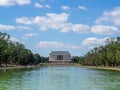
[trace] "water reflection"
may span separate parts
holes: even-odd
[[[51,66],[47,67],[43,67],[31,69],[17,69],[5,70],[7,71],[0,70],[0,90],[120,90],[120,72],[118,71],[97,70],[83,68],[70,66]]]

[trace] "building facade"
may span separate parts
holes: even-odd
[[[71,60],[71,54],[67,51],[52,51],[49,55],[49,61],[64,61],[67,62],[65,61],[70,62]]]

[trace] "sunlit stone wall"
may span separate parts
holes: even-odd
[[[52,51],[49,55],[49,61],[71,61],[71,54],[67,51]]]

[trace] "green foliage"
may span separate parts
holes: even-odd
[[[34,54],[35,64],[39,64],[40,61],[41,63],[41,58],[39,54]]]
[[[74,56],[72,58],[72,62],[70,63],[78,63],[82,65],[84,60],[84,57]]]
[[[90,51],[86,54],[83,61],[84,61],[83,65],[99,66],[119,66],[120,64],[120,37],[117,37],[117,39],[111,38],[106,40],[106,45],[104,46],[96,47]]]
[[[34,54],[28,49],[26,49],[24,45],[18,42],[13,42],[10,40],[10,36],[5,33],[1,33],[0,31],[0,66],[2,65],[6,65],[7,67],[7,64],[11,64],[22,65],[26,65],[24,66],[28,65],[32,65],[35,64],[35,65],[40,63],[42,61],[42,62],[47,59],[45,59],[45,58],[39,56],[41,55],[37,54],[32,55]],[[40,59],[42,58],[42,60]]]

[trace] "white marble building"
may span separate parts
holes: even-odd
[[[70,62],[71,60],[71,54],[67,51],[52,51],[49,55],[49,61],[65,61]]]

